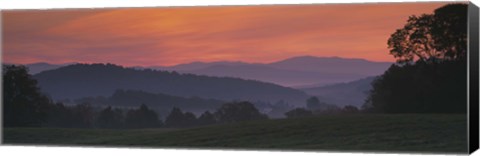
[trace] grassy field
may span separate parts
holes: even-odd
[[[165,147],[208,148],[246,149],[305,150],[354,151],[402,152],[449,153],[463,153],[467,152],[466,115],[418,115],[405,114],[401,115],[337,115],[295,119],[285,119],[258,121],[184,129],[151,129],[129,130],[71,129],[37,128],[6,128],[3,133],[4,143],[9,144],[73,145],[123,146],[134,147]]]

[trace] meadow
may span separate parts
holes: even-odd
[[[467,149],[467,124],[466,115],[461,114],[356,114],[349,115],[327,115],[305,118],[262,120],[191,128],[175,129],[162,128],[156,129],[124,129],[120,130],[106,129],[75,129],[53,128],[5,128],[3,132],[3,144],[22,145],[99,146],[113,147],[172,148],[243,149],[270,150],[345,151],[405,152],[436,153],[465,153]]]

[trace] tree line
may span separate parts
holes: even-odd
[[[468,6],[465,4],[448,4],[435,10],[433,14],[424,14],[420,16],[410,16],[404,27],[397,30],[392,34],[387,43],[391,54],[397,59],[397,63],[392,65],[385,73],[372,82],[373,89],[371,90],[363,108],[364,109],[371,112],[392,113],[466,113],[467,107],[467,15],[467,10]]]
[[[5,127],[53,127],[76,128],[147,128],[170,127],[174,128],[181,127],[188,127],[255,120],[268,119],[268,116],[259,112],[257,108],[250,102],[236,102],[224,103],[213,113],[207,111],[197,117],[192,112],[183,112],[180,108],[174,107],[164,121],[160,119],[157,113],[144,104],[134,109],[122,109],[109,106],[103,108],[86,103],[79,104],[72,106],[67,106],[60,102],[55,103],[48,97],[41,93],[37,85],[37,81],[28,73],[26,66],[8,65],[3,65],[4,92],[3,105],[4,105],[3,116]]]
[[[320,101],[317,97],[313,96],[306,100],[306,107],[304,108],[295,108],[284,113],[284,115],[288,118],[295,118],[308,117],[324,115],[341,114],[352,114],[363,113],[363,111],[354,106],[350,105],[347,105],[343,107],[338,107],[337,105],[329,104]]]

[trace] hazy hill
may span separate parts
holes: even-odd
[[[351,105],[355,106],[360,107],[362,106],[367,96],[367,92],[372,88],[371,83],[376,77],[368,77],[366,78],[346,83],[341,83],[330,85],[320,87],[306,88],[300,89],[308,93],[306,94],[317,96],[322,101],[330,104],[334,104],[340,106]]]
[[[173,71],[192,71],[201,69],[208,68],[212,66],[222,65],[235,66],[246,65],[250,65],[247,63],[239,62],[223,61],[219,61],[217,62],[195,62],[183,64],[181,64],[173,66],[156,66],[148,67],[148,68],[164,70]]]
[[[316,83],[326,84],[330,84],[336,82],[350,81],[353,78],[360,78],[364,75],[357,74],[339,73],[317,72],[302,71],[292,70],[288,70],[275,68],[264,65],[252,64],[246,64],[244,65],[216,65],[208,67],[201,69],[190,71],[184,71],[187,73],[191,73],[200,75],[204,75],[226,77],[236,77],[246,79],[256,80],[273,83],[285,86],[293,86]]]
[[[30,75],[31,74],[35,74],[39,73],[43,71],[55,69],[60,68],[60,67],[68,65],[69,64],[52,64],[41,62],[39,63],[27,64],[26,67],[28,67]]]
[[[319,86],[336,83],[351,81],[370,76],[380,75],[392,64],[388,62],[374,62],[361,59],[350,59],[335,57],[323,57],[303,56],[301,57],[295,57],[280,61],[267,64],[253,64],[238,62],[213,62],[209,63],[201,62],[197,62],[169,67],[151,67],[158,69],[181,72],[182,73],[191,73],[200,75],[233,77],[256,80],[278,84],[284,86],[294,87],[299,86],[306,86],[314,84]]]
[[[383,73],[392,63],[390,62],[374,62],[362,59],[343,58],[337,57],[325,57],[303,56],[295,57],[280,61],[268,64],[268,66],[283,69],[295,70],[302,71],[323,72],[338,73],[343,73],[358,74],[370,76],[379,75]]]
[[[173,107],[179,108],[185,111],[193,112],[198,114],[202,113],[207,110],[215,110],[225,103],[227,102],[213,99],[205,99],[197,97],[184,98],[184,97],[173,96],[160,93],[155,94],[142,91],[128,90],[116,90],[111,96],[107,97],[99,96],[101,97],[87,97],[79,99],[74,100],[77,104],[84,103],[88,103],[101,106],[126,107],[130,107],[137,108],[142,104],[146,104],[150,108],[155,109],[159,114],[165,115],[169,113]]]
[[[148,69],[142,70],[127,68],[111,64],[75,64],[52,70],[42,72],[33,76],[39,81],[41,89],[55,99],[75,99],[92,96],[110,96],[116,89],[135,90],[139,90],[154,93],[161,93],[175,96],[188,97],[195,97],[210,98],[222,100],[237,100],[266,101],[275,102],[280,100],[284,100],[292,104],[303,104],[307,96],[304,92],[290,88],[279,86],[274,84],[250,80],[245,80],[237,78],[226,78],[203,76],[199,76],[191,74],[179,74],[175,72],[157,71]]]
[[[321,86],[336,83],[353,81],[365,77],[379,75],[383,73],[391,64],[390,62],[374,62],[362,59],[353,59],[334,57],[325,57],[301,56],[299,57],[294,57],[280,61],[265,64],[255,63],[234,62],[230,61],[206,62],[195,62],[170,66],[150,66],[146,67],[136,66],[132,68],[139,69],[154,69],[166,71],[176,71],[180,73],[190,73],[200,75],[223,77],[231,77],[254,80],[273,83],[284,86],[292,87],[307,86]],[[56,69],[66,65],[58,65],[43,63],[26,65],[31,69],[31,73],[35,74],[45,70]]]

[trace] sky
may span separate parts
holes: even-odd
[[[129,66],[168,66],[199,61],[205,62],[224,61],[239,61],[253,63],[267,63],[298,56],[361,58],[373,61],[394,62],[394,58],[388,52],[387,39],[397,29],[402,28],[409,16],[414,15],[429,14],[447,3],[423,3],[340,4],[292,5],[177,7],[96,9],[20,10],[2,11],[2,56],[3,62],[21,64],[44,62],[58,64],[75,62],[90,63],[111,63]]]

